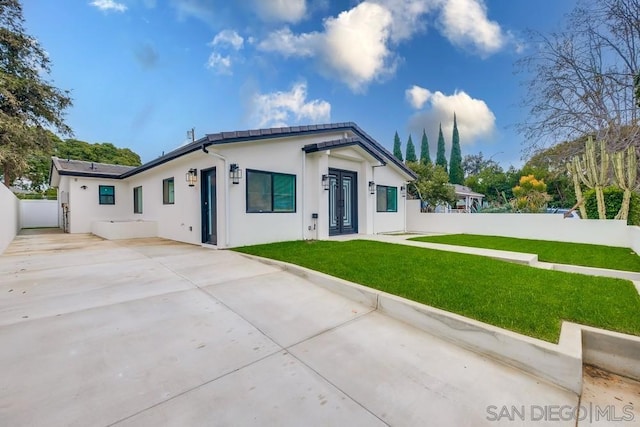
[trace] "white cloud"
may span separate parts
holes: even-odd
[[[127,10],[127,6],[121,3],[119,3],[113,0],[93,0],[90,4],[96,7],[102,11],[109,11],[124,12]]]
[[[319,61],[322,71],[343,81],[354,91],[360,91],[370,83],[396,71],[389,43],[392,20],[391,12],[379,5],[365,1],[335,17],[325,19],[323,32],[304,33],[295,35],[288,27],[272,33],[257,46],[264,51],[277,52],[285,56],[315,57]]]
[[[473,98],[463,91],[457,91],[451,95],[446,95],[439,91],[434,92],[415,86],[408,91],[417,88],[412,92],[427,96],[422,105],[427,105],[426,109],[417,113],[409,119],[409,128],[415,134],[420,134],[423,128],[427,130],[430,140],[437,136],[438,127],[441,123],[446,142],[450,145],[453,126],[453,115],[456,113],[461,145],[471,145],[477,140],[490,137],[495,131],[495,116],[483,100]]]
[[[179,20],[185,20],[189,18],[196,18],[210,25],[214,25],[216,16],[215,16],[213,4],[212,0],[171,0],[172,5],[177,11]]]
[[[263,127],[277,127],[286,126],[302,122],[311,123],[330,122],[331,105],[326,101],[318,99],[307,101],[307,86],[305,82],[300,82],[293,85],[290,91],[286,92],[276,92],[264,94],[258,93],[253,95],[250,101],[251,117],[254,126]]]
[[[416,109],[421,109],[431,95],[430,91],[424,88],[415,85],[406,90],[405,93],[406,98],[411,105]]]
[[[503,32],[499,24],[494,21],[489,20],[487,14],[487,8],[483,0],[446,0],[442,6],[441,17],[442,33],[454,44],[463,47],[471,46],[477,50],[481,55],[488,55],[496,52],[503,48],[507,41],[507,37]]]
[[[230,56],[224,56],[216,52],[210,54],[207,62],[206,67],[213,70],[218,74],[227,75],[232,75],[232,60]]]
[[[254,2],[256,11],[261,18],[266,21],[284,22],[295,23],[300,21],[305,16],[307,9],[306,0],[255,0]]]
[[[227,29],[220,32],[216,35],[210,44],[212,46],[217,46],[230,47],[236,50],[243,48],[244,40],[236,31]]]
[[[387,9],[392,14],[391,37],[392,41],[397,43],[410,38],[415,34],[425,30],[426,24],[425,15],[437,9],[443,0],[369,0],[373,3],[379,4]]]

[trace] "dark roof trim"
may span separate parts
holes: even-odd
[[[64,176],[91,177],[102,178],[121,179],[123,178],[122,174],[105,173],[105,172],[99,173],[101,172],[86,172],[72,171],[68,171],[64,170],[56,170],[60,176]]]
[[[302,148],[306,153],[310,153],[328,150],[335,148],[341,148],[351,146],[359,146],[377,160],[384,165],[386,165],[386,161],[363,141],[359,138],[355,138],[350,138],[338,140],[325,141],[318,143],[306,145]]]

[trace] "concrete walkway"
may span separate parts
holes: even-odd
[[[460,348],[316,286],[296,276],[229,251],[217,251],[159,239],[147,239],[113,242],[86,235],[39,234],[19,236],[0,258],[0,426],[130,425],[135,426],[306,425],[432,425],[436,426],[531,425],[575,426],[575,420],[532,419],[539,407],[578,406],[578,397],[519,371]],[[525,422],[512,411],[524,409]]]

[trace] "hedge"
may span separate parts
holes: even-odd
[[[621,207],[624,191],[617,187],[611,186],[603,189],[606,211],[606,219],[614,219]],[[585,206],[587,213],[588,219],[599,219],[598,213],[597,200],[595,190],[591,189],[584,192]],[[628,225],[640,225],[640,197],[637,193],[633,192],[630,202],[630,207],[628,219]]]

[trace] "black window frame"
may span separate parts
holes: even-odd
[[[163,193],[163,205],[171,205],[175,204],[175,181],[174,177],[171,177],[163,179],[162,183]],[[169,182],[173,183],[172,184],[172,190],[173,188],[172,195],[169,191]],[[170,195],[171,195],[173,196],[173,200],[169,200],[171,199]]]
[[[297,175],[295,174],[267,171],[252,169],[246,169],[246,175],[245,182],[246,180],[245,195],[245,207],[246,213],[274,213],[278,214],[283,213],[297,213]],[[251,209],[249,205],[249,184],[251,173],[256,173],[270,175],[271,179],[271,210],[259,209]],[[274,192],[274,176],[278,176],[293,177],[293,210],[274,210],[274,201],[275,197]]]
[[[142,186],[138,186],[133,188],[133,213],[136,214],[142,214],[143,212],[143,195]],[[139,211],[138,208],[138,204],[139,206]]]
[[[99,185],[99,204],[102,205],[115,205],[115,186],[113,185]],[[102,194],[103,192],[103,188],[105,189],[110,188],[111,190],[111,194]]]
[[[398,213],[398,187],[382,185],[376,185],[376,212],[381,213]],[[395,198],[395,209],[389,209],[389,190],[393,190]],[[386,210],[380,210],[380,207],[378,203],[381,192],[385,193],[385,200]]]

